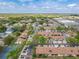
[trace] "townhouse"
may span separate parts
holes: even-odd
[[[59,56],[79,56],[79,47],[58,47],[46,46],[37,46],[36,49],[35,53],[36,51],[36,55],[44,54],[50,56],[54,56],[52,55]]]
[[[44,31],[40,31],[39,30],[38,35],[41,35],[47,37],[48,41],[49,39],[49,44],[47,45],[40,45],[36,46],[36,47],[35,51],[36,55],[40,55],[45,54],[43,55],[54,56],[52,55],[59,56],[79,56],[79,47],[70,47],[68,43],[66,42],[66,38],[65,33],[59,31],[55,31],[48,30]]]
[[[68,46],[65,38],[66,38],[64,34],[65,33],[63,33],[59,31],[53,30],[54,31],[50,30],[46,30],[44,31],[40,31],[36,34],[44,36],[48,39],[48,43],[50,46],[50,44],[54,46],[55,47],[61,46],[62,47]]]

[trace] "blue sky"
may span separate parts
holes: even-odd
[[[0,0],[0,13],[79,13],[79,0]]]

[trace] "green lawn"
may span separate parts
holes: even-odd
[[[65,57],[62,59],[79,59],[79,57]]]

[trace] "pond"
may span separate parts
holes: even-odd
[[[6,59],[6,55],[10,50],[12,48],[8,47],[5,47],[2,53],[0,53],[0,59]]]
[[[0,59],[7,59],[7,54],[12,50],[16,49],[17,47],[17,45],[10,45],[12,46],[5,47],[2,53],[0,53]]]

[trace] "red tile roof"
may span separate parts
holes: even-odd
[[[64,39],[64,37],[62,33],[60,32],[54,32],[50,31],[52,32],[47,31],[49,32],[45,31],[40,31],[36,34],[40,35],[48,37],[46,38],[58,39]]]
[[[37,59],[53,59],[51,58],[34,58]]]
[[[40,46],[36,47],[36,54],[58,54],[65,55],[63,54],[72,55],[79,55],[79,47],[56,47],[58,48],[54,47],[38,47]]]

